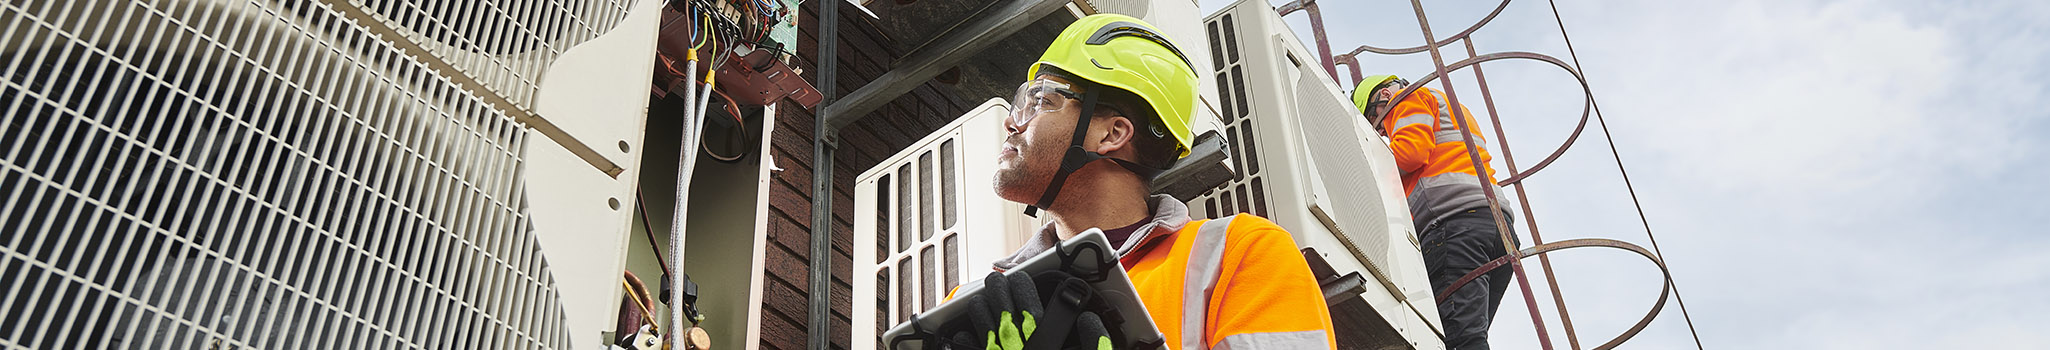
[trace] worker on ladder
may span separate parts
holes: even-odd
[[[1459,113],[1455,114],[1447,99],[1437,90],[1421,86],[1400,101],[1394,101],[1410,84],[1394,75],[1375,75],[1361,80],[1351,96],[1355,106],[1387,140],[1400,172],[1414,224],[1419,233],[1425,265],[1435,295],[1481,265],[1507,254],[1494,218],[1500,214],[1507,223],[1510,216],[1490,210],[1484,191],[1500,191],[1486,162],[1491,159],[1480,132],[1469,130],[1482,163],[1474,164],[1455,116],[1464,116],[1466,126],[1478,126],[1464,106],[1457,106]],[[1437,304],[1448,350],[1488,349],[1487,334],[1496,309],[1513,276],[1510,269],[1494,269],[1468,283]],[[1486,169],[1487,181],[1483,184],[1480,171]]]
[[[1030,68],[1013,100],[993,186],[999,197],[1033,206],[1028,212],[1044,211],[1050,220],[1017,253],[994,264],[999,271],[1013,267],[1090,228],[1104,229],[1149,315],[1173,349],[1327,349],[1335,346],[1329,313],[1318,284],[1289,233],[1265,218],[1244,214],[1211,220],[1192,220],[1183,201],[1166,195],[1148,195],[1150,178],[1188,154],[1193,135],[1190,126],[1200,80],[1185,56],[1152,26],[1128,15],[1100,14],[1081,18],[1065,29]],[[1030,309],[994,313],[998,327],[987,332],[991,349],[1012,349],[1037,328]]]

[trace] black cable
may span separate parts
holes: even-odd
[[[1588,98],[1595,116],[1601,128],[1631,199],[1651,244],[1653,252],[1662,260],[1663,254],[1650,227],[1646,216],[1612,138],[1600,111],[1599,107],[1590,90]],[[1569,51],[1569,56],[1573,61],[1575,68],[1585,74],[1582,68],[1565,27],[1557,9],[1555,1],[1547,0]],[[1674,297],[1680,309],[1698,349],[1704,349],[1700,341],[1698,332],[1693,324],[1676,282],[1669,281],[1673,286]]]
[[[650,241],[650,246],[664,274],[664,281],[667,281],[667,277],[671,273],[670,268],[664,257],[662,246],[657,244],[655,233],[652,228],[647,212],[641,188],[638,185],[635,187],[637,208],[643,222],[643,228]]]
[[[735,102],[724,91],[715,91],[724,101],[724,108],[728,114],[732,116],[736,124],[732,129],[730,140],[737,138],[740,142],[738,153],[730,156],[718,154],[710,145],[705,143],[708,138],[699,138],[701,148],[708,157],[723,163],[731,163],[738,162],[750,153],[750,148],[746,146],[750,143],[750,138],[746,127],[746,123]]]

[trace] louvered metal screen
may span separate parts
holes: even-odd
[[[566,348],[570,340],[548,268],[529,229],[520,169],[526,133],[497,100],[527,105],[547,60],[570,44],[607,29],[625,12],[627,1],[365,1],[331,3],[295,1],[28,1],[0,2],[0,187],[0,347],[44,349],[92,348],[423,349]]]
[[[880,334],[892,326],[939,304],[949,292],[962,283],[962,237],[965,225],[961,221],[961,161],[958,157],[961,131],[943,129],[936,139],[924,141],[894,156],[899,161],[882,163],[874,176],[857,178],[857,186],[872,189],[874,205],[857,207],[857,212],[873,210],[876,224],[872,232],[875,242],[875,264],[857,268],[863,274],[872,268],[877,284],[872,300],[875,304],[876,334]]]
[[[896,198],[895,210],[878,210],[880,223],[898,222],[896,226],[878,225],[876,235],[878,243],[892,241],[889,232],[896,232],[895,245],[878,244],[877,264],[880,276],[896,275],[894,282],[887,278],[881,280],[888,288],[881,288],[877,299],[879,310],[895,310],[887,325],[906,320],[913,314],[934,307],[948,292],[960,284],[959,237],[962,227],[957,216],[958,178],[956,152],[958,133],[951,133],[939,141],[905,152],[916,152],[917,156],[896,165],[895,188],[888,185],[893,175],[883,175],[874,180],[864,181],[865,185],[876,186],[879,204]],[[893,245],[894,250],[882,249]]]
[[[1255,140],[1257,131],[1253,126],[1255,120],[1247,91],[1246,65],[1241,60],[1236,23],[1230,14],[1206,24],[1218,88],[1220,118],[1224,123],[1223,135],[1229,144],[1230,158],[1236,171],[1233,179],[1216,188],[1188,201],[1193,216],[1200,209],[1205,218],[1215,218],[1242,213],[1249,213],[1265,217],[1270,215],[1265,178],[1267,174],[1262,171]]]
[[[1345,216],[1337,221],[1337,233],[1349,247],[1367,260],[1365,265],[1376,278],[1382,280],[1400,280],[1404,275],[1388,270],[1396,263],[1393,256],[1396,243],[1410,240],[1412,235],[1391,230],[1388,221],[1391,209],[1384,205],[1382,189],[1378,185],[1376,177],[1358,174],[1377,174],[1368,155],[1359,148],[1337,147],[1310,147],[1311,156],[1318,160],[1316,176],[1321,176],[1330,208],[1325,210]],[[1339,104],[1326,100],[1323,94],[1301,93],[1292,101],[1299,112],[1307,143],[1322,145],[1355,145],[1366,137],[1357,133],[1354,114]],[[1300,75],[1295,91],[1313,92],[1323,88],[1321,77],[1299,70]],[[1386,155],[1385,148],[1375,148]],[[1400,248],[1415,249],[1411,246]]]

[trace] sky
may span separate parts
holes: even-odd
[[[2050,269],[2050,205],[2041,200],[2050,196],[2050,79],[2050,3],[2038,0],[1946,1],[1805,1],[1730,0],[1724,1],[1566,1],[1557,8],[1614,143],[1605,140],[1602,123],[1591,119],[1585,132],[1558,161],[1525,182],[1535,221],[1547,241],[1576,238],[1612,238],[1652,247],[1616,161],[1620,157],[1705,348],[1713,349],[1831,349],[2050,348]],[[1658,295],[1659,274],[1648,262],[1623,251],[1582,249],[1553,254],[1553,267],[1583,348],[1592,348],[1626,329],[1647,311]],[[1525,168],[1564,142],[1582,110],[1583,95],[1568,72],[1533,60],[1483,64],[1509,141]],[[1324,0],[1322,4],[1332,49],[1342,53],[1362,44],[1407,48],[1424,42],[1409,2]],[[1516,0],[1472,38],[1479,52],[1530,51],[1572,60],[1549,2]],[[1540,347],[1523,299],[1513,287],[1494,322],[1493,343],[1498,349],[1534,349]],[[1676,349],[1695,347],[1678,305],[1669,302],[1661,316],[1623,348]],[[1457,33],[1498,5],[1498,1],[1433,1],[1425,9],[1436,33]],[[1415,78],[1432,70],[1428,53],[1399,56],[1362,55],[1366,70]],[[1530,284],[1556,348],[1568,346],[1544,277],[1533,277]],[[1470,70],[1453,74],[1463,101],[1486,120]],[[1306,15],[1286,17],[1305,43],[1312,42]],[[1199,0],[1206,14],[1233,1]],[[1519,212],[1518,232],[1527,247],[1531,239]],[[1467,57],[1462,47],[1447,53],[1447,62]],[[1495,168],[1506,171],[1498,150]]]

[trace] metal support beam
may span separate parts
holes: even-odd
[[[1335,306],[1351,299],[1359,299],[1361,294],[1366,292],[1366,280],[1358,271],[1320,282],[1320,288],[1326,300],[1327,307]]]
[[[944,71],[962,63],[975,54],[996,44],[1048,14],[1065,6],[1069,1],[1045,0],[1014,0],[988,6],[955,27],[914,49],[894,64],[891,70],[837,101],[830,101],[818,116],[825,121],[826,127],[822,132],[839,130],[901,95],[926,82]],[[823,91],[834,88],[829,84],[820,86]]]
[[[1481,158],[1472,127],[1467,121],[1468,117],[1449,76],[1446,61],[1432,32],[1420,0],[1410,0],[1426,42],[1424,46],[1431,55],[1436,75],[1442,77],[1439,81],[1442,90],[1448,99],[1463,142],[1466,146],[1471,164],[1488,164]],[[1506,254],[1510,256],[1520,256],[1513,239],[1513,231],[1501,214],[1501,203],[1490,181],[1494,178],[1486,166],[1476,166],[1480,176],[1477,184],[1484,188],[1483,193],[1501,238]],[[1517,258],[1509,261],[1533,323],[1542,349],[1549,350],[1554,349],[1528,282],[1528,275]]]
[[[832,211],[834,145],[829,137],[830,132],[825,121],[834,114],[820,113],[814,117],[814,157],[811,199],[811,210],[808,289],[807,348],[813,350],[831,350],[831,288],[832,268],[831,264],[833,224]],[[820,7],[818,19],[820,27],[817,47],[819,51],[818,72],[823,103],[832,104],[838,96],[837,77],[838,25],[840,21],[838,10],[843,1],[818,1]]]
[[[1311,25],[1318,54],[1320,58],[1320,62],[1334,82],[1340,79],[1335,69],[1335,63],[1328,42],[1320,9],[1315,0],[1296,0],[1277,8],[1278,15],[1285,16],[1296,11],[1306,11]]]
[[[1352,80],[1349,82],[1340,82],[1341,87],[1351,87],[1357,84],[1363,79],[1360,63],[1358,61],[1357,55],[1365,50],[1365,45],[1349,53],[1332,56],[1335,64],[1340,64],[1348,66],[1351,74]]]
[[[1150,192],[1156,194],[1168,194],[1177,198],[1193,198],[1232,179],[1236,171],[1227,165],[1229,146],[1215,130],[1195,137],[1190,154],[1166,170],[1159,174],[1151,181]]]

